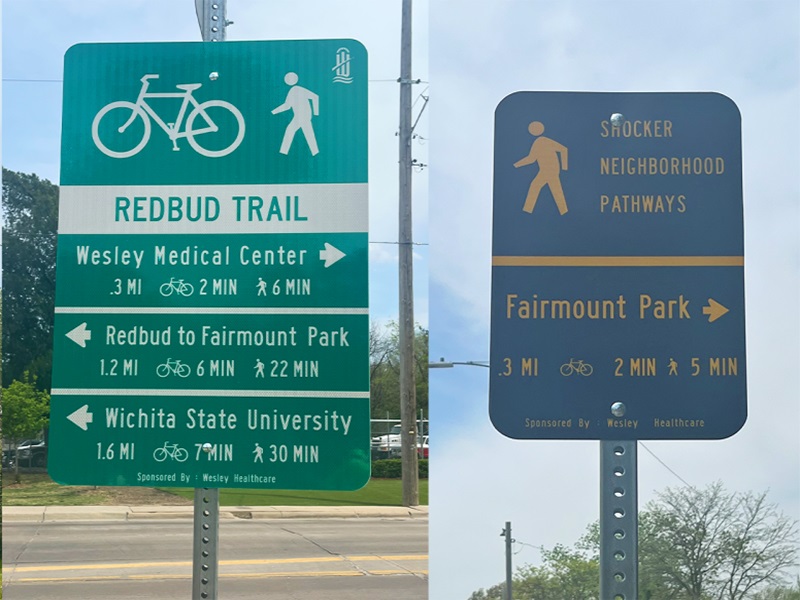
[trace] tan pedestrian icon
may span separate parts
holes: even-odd
[[[543,135],[545,128],[540,121],[532,121],[527,129],[535,138],[528,155],[513,164],[515,168],[538,162],[539,170],[530,185],[524,205],[523,210],[529,213],[533,212],[540,193],[545,186],[549,186],[560,214],[564,215],[568,209],[560,179],[560,171],[568,169],[568,152],[565,146]]]

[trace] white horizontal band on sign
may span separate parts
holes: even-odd
[[[225,390],[161,389],[98,389],[60,388],[53,388],[50,396],[157,396],[190,397],[194,396],[205,397],[239,397],[292,398],[369,399],[369,391],[327,391],[305,390]]]
[[[198,307],[187,307],[183,308],[175,307],[55,307],[55,313],[60,314],[167,314],[246,315],[369,315],[369,309],[365,307],[361,308],[333,307]]]
[[[164,234],[267,233],[355,233],[368,231],[368,183],[348,184],[214,185],[158,186],[61,186],[59,203],[59,234]]]

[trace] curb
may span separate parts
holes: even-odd
[[[194,506],[73,506],[3,507],[3,522],[55,522],[78,521],[117,521],[173,519],[192,519],[194,514]],[[428,519],[428,506],[404,507],[358,506],[310,507],[306,506],[263,506],[259,507],[243,506],[222,506],[220,510],[220,519],[235,520],[350,518],[372,519],[377,518]]]

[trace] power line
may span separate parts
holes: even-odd
[[[376,244],[399,245],[407,245],[426,246],[430,243],[414,242],[407,242],[377,241],[369,241],[369,244]]]
[[[671,468],[663,461],[652,451],[642,442],[640,440],[639,444],[664,467],[677,478],[687,486],[693,489],[695,488],[684,479],[676,472]]]
[[[521,546],[527,546],[541,552],[547,550],[541,545],[536,545],[530,544],[514,539],[512,542]],[[520,547],[520,549],[514,552],[514,554],[518,554],[524,549]]]

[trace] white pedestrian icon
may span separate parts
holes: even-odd
[[[267,294],[267,285],[266,281],[263,280],[260,276],[257,285],[257,295],[260,296],[266,296]]]
[[[285,83],[290,86],[284,103],[272,110],[272,114],[277,114],[292,109],[293,116],[286,129],[280,149],[281,154],[288,155],[291,146],[297,131],[302,130],[312,156],[319,153],[312,123],[312,116],[319,116],[319,96],[307,89],[297,85],[299,78],[295,72],[288,72],[284,78]]]
[[[257,378],[259,377],[264,378],[265,374],[265,365],[261,360],[257,358],[257,362],[255,367],[254,367],[256,371],[255,377]]]
[[[263,448],[257,443],[256,442],[255,447],[255,448],[253,452],[255,454],[254,463],[259,462],[263,463]]]

